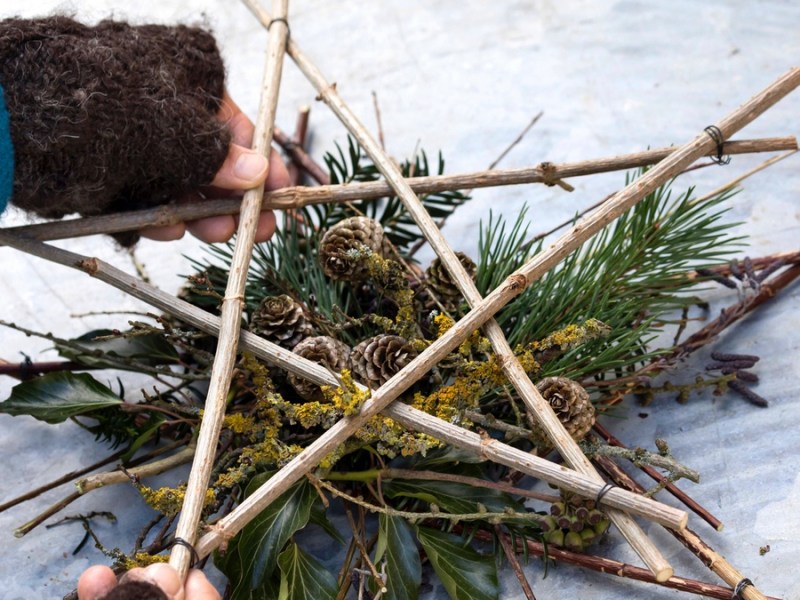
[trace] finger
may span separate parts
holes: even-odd
[[[223,98],[217,118],[227,125],[231,133],[233,143],[249,148],[251,147],[254,134],[254,126],[252,122],[236,103],[232,99],[226,90],[224,93]]]
[[[189,572],[184,585],[185,589],[185,597],[189,600],[220,600],[221,596],[218,592],[208,580],[203,572],[199,570],[194,569]]]
[[[79,579],[77,587],[78,596],[79,600],[97,600],[105,595],[117,585],[117,580],[113,570],[106,566],[100,565],[94,565],[83,572]]]
[[[227,189],[250,189],[262,184],[267,178],[269,164],[265,158],[243,146],[232,143],[222,166],[217,173],[210,185]]]
[[[268,176],[265,186],[267,190],[275,190],[290,186],[290,177],[285,164],[276,150],[272,147],[270,155],[270,160]]]
[[[219,243],[227,241],[236,232],[236,223],[233,215],[221,215],[188,222],[187,227],[190,233],[195,237],[207,243]]]
[[[180,239],[184,236],[186,228],[185,223],[178,223],[173,225],[154,227],[148,227],[140,230],[140,236],[157,241],[171,241]]]

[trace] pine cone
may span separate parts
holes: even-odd
[[[417,354],[405,338],[393,335],[379,335],[361,342],[354,348],[351,357],[352,370],[356,378],[372,389],[377,389],[410,362]]]
[[[350,348],[345,344],[331,337],[325,336],[317,336],[304,339],[293,348],[293,352],[298,355],[321,365],[334,372],[338,373],[349,367]],[[290,372],[288,376],[289,382],[303,399],[319,401],[323,399],[320,386]]]
[[[258,335],[287,348],[292,348],[304,338],[312,334],[313,330],[304,313],[303,307],[288,295],[270,296],[263,299],[258,308],[251,317],[250,330]]]
[[[439,258],[435,258],[426,271],[427,281],[433,291],[444,305],[457,305],[463,297]],[[461,252],[455,252],[456,256],[471,278],[474,279],[477,268],[475,263],[465,254]]]
[[[549,403],[568,432],[576,441],[580,441],[589,432],[595,421],[595,411],[587,393],[581,385],[569,379],[562,377],[549,377],[542,380],[537,384],[537,388],[542,395]],[[545,437],[544,431],[536,431]]]
[[[331,278],[337,280],[360,281],[367,279],[369,274],[365,257],[362,253],[366,250],[382,255],[385,253],[386,242],[381,225],[375,220],[365,217],[352,217],[343,220],[332,227],[326,232],[321,241],[319,251],[320,262],[324,272]]]

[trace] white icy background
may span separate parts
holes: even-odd
[[[398,159],[410,156],[418,144],[433,156],[441,149],[450,174],[485,169],[540,109],[545,116],[500,166],[509,167],[580,160],[681,143],[731,111],[799,61],[800,6],[790,1],[561,2],[527,1],[489,3],[476,1],[335,2],[296,0],[291,8],[293,37],[321,68],[369,128],[375,130],[371,91],[379,96],[388,148]],[[772,401],[765,411],[734,397],[694,396],[687,407],[664,397],[645,409],[631,404],[628,419],[604,420],[625,443],[651,447],[654,437],[668,438],[676,456],[703,474],[702,485],[680,484],[727,524],[720,534],[693,517],[691,526],[766,593],[788,599],[800,597],[796,566],[800,548],[800,450],[796,423],[800,414],[797,361],[800,298],[797,285],[724,337],[726,351],[761,355],[759,393]],[[139,3],[117,0],[1,2],[0,16],[37,16],[61,9],[88,21],[112,16],[143,22],[205,22],[215,29],[228,65],[230,92],[252,118],[256,114],[266,35],[247,10],[237,2],[191,0]],[[71,314],[139,306],[122,294],[79,273],[0,247],[2,318],[65,337],[99,327],[124,325],[123,317],[102,316],[75,318]],[[89,545],[74,557],[69,553],[83,534],[78,525],[49,530],[40,527],[23,539],[14,539],[11,530],[69,491],[67,486],[0,515],[0,575],[5,599],[57,598],[72,589],[81,570],[105,559]],[[0,416],[0,501],[108,454],[88,434],[71,425],[52,427],[29,419]],[[456,248],[475,256],[479,221],[492,209],[512,217],[527,202],[533,232],[542,231],[623,185],[622,173],[571,180],[575,193],[537,186],[475,191],[475,200],[455,214],[444,230]],[[798,161],[794,157],[750,179],[730,204],[730,214],[751,237],[750,256],[797,248],[800,230]],[[533,559],[527,569],[538,598],[674,598],[677,592],[561,565],[543,579],[541,562]],[[318,158],[346,134],[292,64],[286,66],[277,124],[291,132],[299,105],[312,104],[313,154]],[[132,488],[118,486],[96,492],[67,508],[66,514],[113,508],[120,520],[117,525],[96,525],[106,545],[127,547],[147,513]],[[188,268],[183,253],[199,256],[199,245],[189,238],[169,244],[142,242],[137,253],[158,286],[174,293]],[[799,134],[800,93],[796,92],[739,134],[737,138]],[[657,526],[647,528],[680,575],[716,582],[717,578]],[[677,190],[695,182],[703,194],[766,159],[762,156],[734,157],[732,165],[705,169],[678,182]],[[2,329],[2,358],[17,362],[23,351],[37,361],[55,358],[47,343]],[[129,260],[103,238],[91,238],[62,244],[132,271]],[[615,534],[596,551],[637,565],[639,561]],[[523,598],[512,572],[503,572],[503,599]],[[736,298],[726,290],[717,293],[715,311]],[[8,212],[0,221],[5,227],[25,220]],[[14,381],[0,379],[0,398],[6,398]],[[772,551],[760,557],[759,547],[768,544]],[[423,598],[442,597],[426,590]]]

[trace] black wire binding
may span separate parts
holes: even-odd
[[[742,594],[745,587],[750,586],[754,586],[753,582],[749,578],[744,578],[735,586],[732,597],[732,600],[742,600]]]
[[[725,156],[723,151],[724,143],[724,137],[720,129],[715,125],[711,125],[703,129],[717,145],[717,154],[715,158],[712,158],[712,161],[719,165],[728,165],[731,161],[730,156]]]
[[[599,491],[595,499],[595,503],[599,505],[602,499],[609,491],[618,486],[608,483],[606,483],[603,488]]]
[[[290,29],[288,21],[286,18],[273,18],[268,24],[266,28],[269,31],[272,25],[276,22],[280,22],[284,23],[287,29],[287,42],[290,37]]]
[[[200,560],[199,556],[197,552],[193,546],[186,540],[179,537],[175,537],[168,547],[178,546],[182,546],[186,548],[190,551],[192,559],[190,564],[190,568],[195,566]]]

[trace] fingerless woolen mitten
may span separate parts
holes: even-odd
[[[4,87],[14,159],[12,204],[47,218],[58,218],[76,212],[87,216],[149,207],[164,203],[213,180],[227,153],[231,136],[217,116],[224,88],[224,67],[213,36],[204,30],[185,26],[132,25],[107,20],[91,27],[62,16],[31,20],[11,19],[0,21],[0,84]],[[126,235],[121,241],[130,243],[136,239]]]

